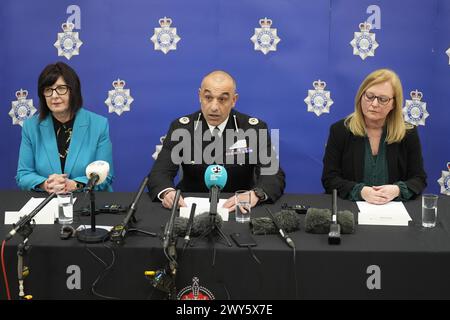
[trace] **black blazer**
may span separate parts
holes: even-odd
[[[206,121],[202,115],[198,126],[197,121],[200,111],[199,111],[172,122],[163,144],[162,149],[149,174],[148,191],[153,201],[158,201],[157,195],[163,190],[170,187],[180,189],[184,192],[209,192],[204,181],[204,174],[208,164],[204,163],[202,158],[197,160],[194,154],[197,145],[203,152],[208,146],[210,141],[203,141],[202,137],[209,129]],[[268,197],[268,202],[274,202],[283,194],[285,186],[285,175],[272,149],[270,137],[262,143],[260,136],[256,136],[256,145],[252,145],[251,141],[246,136],[247,144],[251,150],[251,156],[257,158],[250,159],[250,153],[247,153],[242,161],[238,161],[235,155],[231,162],[223,161],[222,165],[226,168],[228,176],[227,182],[222,192],[234,192],[238,190],[250,190],[256,187],[263,189]],[[172,141],[171,137],[175,130],[182,128],[187,130],[191,139],[191,154],[183,154],[183,159],[187,159],[181,164],[182,172],[182,177],[177,186],[174,185],[174,179],[178,172],[180,166],[172,161],[171,153],[178,141]],[[252,129],[267,129],[267,125],[263,121],[255,119],[232,109],[225,129],[235,130],[234,116],[236,116],[236,123],[239,129],[245,130]],[[261,174],[263,169],[269,167],[266,160],[260,158],[259,148],[266,148],[266,154],[271,156],[275,164],[273,174]],[[223,156],[226,157],[227,147],[231,145],[236,141],[227,141],[225,132],[223,138]]]
[[[332,189],[337,189],[340,197],[346,198],[356,184],[363,181],[364,175],[365,137],[354,136],[351,132],[344,124],[344,120],[340,120],[331,126],[328,140],[323,161],[322,183],[327,193],[332,193]],[[388,168],[389,185],[399,181],[403,181],[411,191],[417,195],[421,193],[426,186],[426,174],[423,167],[423,161],[421,147],[417,129],[408,129],[403,140],[399,143],[388,144],[386,147],[386,156]]]

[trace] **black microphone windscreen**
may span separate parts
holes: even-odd
[[[282,210],[274,214],[274,217],[277,221],[282,229],[287,232],[291,232],[299,230],[300,224],[300,219],[297,213],[293,210]],[[252,218],[250,222],[250,227],[253,234],[257,235],[272,234],[276,234],[280,232],[275,225],[270,217]]]
[[[321,234],[328,234],[330,229],[331,219],[331,210],[327,209],[309,208],[305,216],[305,231],[310,233]],[[341,225],[341,234],[350,234],[355,232],[355,224],[354,215],[351,211],[347,210],[338,211],[337,218],[337,222]]]

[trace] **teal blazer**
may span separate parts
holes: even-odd
[[[85,172],[87,165],[96,160],[103,160],[109,163],[110,169],[107,179],[101,184],[96,186],[95,190],[106,191],[112,191],[111,185],[113,181],[114,173],[112,155],[112,144],[109,137],[109,124],[106,118],[81,108],[76,115],[73,127],[72,136],[65,165],[64,173],[61,167],[52,117],[50,113],[43,121],[39,122],[38,114],[23,122],[22,137],[20,148],[16,181],[21,190],[39,190],[37,186],[43,182],[52,174],[66,173],[69,179],[84,183],[88,182]]]

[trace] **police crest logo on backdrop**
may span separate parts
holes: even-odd
[[[166,135],[160,137],[160,143],[162,143],[155,146],[155,151],[152,155],[152,157],[155,161],[156,160],[158,156],[162,149],[163,144],[166,137]]]
[[[177,50],[177,44],[181,39],[177,34],[177,29],[170,27],[172,23],[172,19],[167,17],[163,18],[159,19],[160,28],[154,28],[154,33],[150,40],[154,43],[154,50],[159,50],[166,54],[171,50]]]
[[[35,114],[37,110],[33,105],[32,99],[27,99],[28,94],[27,90],[20,89],[19,91],[16,91],[17,100],[12,101],[12,107],[9,113],[10,117],[11,115],[13,125],[19,124],[17,125],[23,126],[23,122]]]
[[[112,84],[115,89],[108,92],[108,97],[105,101],[105,103],[108,107],[109,114],[114,112],[119,116],[126,111],[130,111],[130,106],[134,99],[130,95],[130,89],[124,89],[126,82],[120,79],[116,79]]]
[[[79,49],[83,42],[79,38],[78,32],[73,32],[74,24],[69,22],[65,22],[61,26],[64,32],[57,34],[57,40],[54,44],[58,51],[58,56],[63,56],[70,60],[73,55],[79,55]]]
[[[375,50],[379,45],[375,39],[375,34],[370,32],[372,27],[370,23],[366,22],[359,24],[359,28],[361,32],[354,32],[354,39],[350,43],[353,48],[353,55],[359,55],[361,58],[363,60],[369,56],[374,56]]]
[[[330,92],[324,90],[326,86],[326,82],[319,80],[313,82],[314,90],[308,90],[308,96],[304,100],[308,107],[307,110],[309,112],[314,112],[318,117],[323,113],[330,113],[330,106],[334,103],[330,96]]]
[[[254,51],[260,51],[266,55],[268,52],[277,50],[277,45],[281,40],[277,35],[277,28],[271,28],[272,20],[265,17],[264,19],[260,19],[259,22],[261,28],[255,28],[255,32],[251,39],[254,44]]]
[[[423,96],[422,92],[421,92],[416,89],[415,91],[411,91],[410,94],[412,100],[406,100],[405,105],[403,109],[404,120],[407,122],[416,126],[422,125],[425,126],[425,120],[429,115],[426,109],[426,103],[421,100]]]
[[[450,196],[450,162],[447,162],[447,171],[442,171],[442,175],[440,179],[437,180],[441,188],[440,191],[442,194]]]

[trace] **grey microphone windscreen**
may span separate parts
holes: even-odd
[[[347,210],[342,210],[344,211],[338,211],[338,217],[337,221],[341,226],[341,233],[346,234],[350,234],[355,232],[355,220],[354,215],[351,211]]]
[[[194,217],[193,222],[191,234],[194,236],[198,236],[205,232],[210,227],[211,221],[211,217],[208,211]],[[217,214],[215,217],[216,221],[216,224],[218,228],[222,228],[223,220],[221,216]]]
[[[211,221],[211,216],[207,211],[201,214],[194,217],[190,236],[199,236],[209,228]],[[184,237],[186,234],[188,219],[183,217],[176,217],[174,220],[173,231],[174,235],[180,237]],[[222,227],[223,221],[222,217],[220,215],[216,215],[216,224],[218,227]]]
[[[322,234],[326,234],[330,231],[331,217],[331,211],[327,209],[309,208],[306,214],[305,219],[305,231],[311,233]],[[347,210],[338,211],[337,220],[341,227],[341,233],[346,234],[355,233],[355,224],[354,215],[351,211]]]
[[[300,223],[300,219],[297,213],[293,210],[282,210],[282,211],[275,213],[274,216],[277,220],[280,226],[283,230],[287,232],[291,232],[299,230]],[[253,234],[258,235],[271,234],[275,234],[279,233],[279,231],[274,224],[270,217],[262,217],[258,218],[252,218],[250,222],[250,227]]]
[[[174,219],[173,232],[175,236],[183,237],[185,236],[188,222],[188,219],[183,217],[177,217]]]

